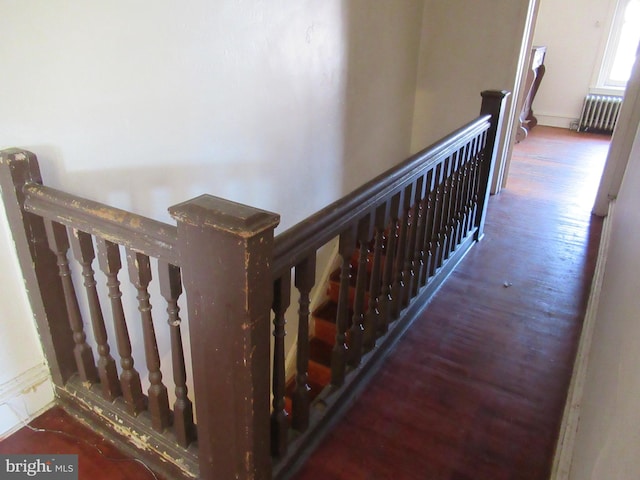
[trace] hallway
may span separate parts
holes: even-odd
[[[375,380],[294,478],[301,480],[322,479],[543,480],[548,478],[595,261],[602,221],[590,213],[610,138],[539,126],[514,151],[508,186],[500,195],[491,198],[485,238],[469,254],[436,295],[430,306],[398,345]]]
[[[378,375],[295,476],[295,480],[366,480],[370,479],[463,480],[547,480],[596,258],[602,220],[589,215],[608,148],[610,138],[539,126],[515,149],[507,189],[491,199],[484,239],[469,254],[437,293],[427,310],[398,344]],[[124,456],[56,408],[33,422],[34,426],[67,434],[23,429],[0,443],[0,453],[80,453],[80,479],[136,479],[155,478],[144,466]]]

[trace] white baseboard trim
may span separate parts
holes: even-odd
[[[615,205],[615,199],[609,203],[608,214],[604,219],[596,266],[593,278],[587,307],[570,385],[565,406],[553,463],[550,480],[568,480],[574,451],[576,435],[580,417],[580,412],[592,341],[605,268],[611,234],[611,227]]]
[[[539,125],[563,128],[569,129],[572,122],[577,122],[578,118],[559,115],[541,113],[535,112],[536,117]]]
[[[37,416],[51,407],[54,401],[53,388],[49,371],[45,363],[33,367],[7,382],[0,385],[0,440],[9,436]]]

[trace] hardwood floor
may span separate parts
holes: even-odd
[[[542,480],[548,477],[597,251],[602,220],[589,215],[608,148],[609,138],[538,126],[523,143],[516,146],[507,188],[491,199],[485,237],[470,253],[436,295],[428,309],[403,338],[373,382],[295,476],[296,480],[418,479],[423,480]],[[1,453],[80,453],[80,479],[153,479],[153,475],[141,464],[125,457],[58,408],[34,420],[32,426],[66,434],[23,429],[0,443]]]
[[[0,454],[78,454],[78,479],[83,480],[87,479],[96,480],[164,480],[161,476],[151,471],[141,462],[126,456],[116,448],[69,415],[61,407],[54,407],[8,438],[0,442]]]
[[[515,150],[507,189],[491,199],[485,238],[470,253],[436,295],[428,309],[396,347],[384,367],[336,429],[329,434],[295,478],[299,480],[323,479],[542,480],[548,477],[595,262],[602,220],[589,215],[608,148],[608,137],[581,134],[538,126]]]

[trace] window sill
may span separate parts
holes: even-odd
[[[625,91],[625,87],[592,87],[588,90],[590,94],[602,95],[617,96],[624,96]]]

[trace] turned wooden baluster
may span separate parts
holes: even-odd
[[[392,288],[394,263],[398,235],[397,231],[399,211],[402,193],[397,193],[390,199],[389,213],[390,219],[386,235],[385,256],[382,284],[379,304],[380,312],[378,327],[379,335],[386,333],[392,318],[392,312],[393,292]]]
[[[298,326],[295,387],[292,397],[292,428],[300,432],[305,431],[309,425],[310,416],[309,407],[310,407],[308,377],[308,369],[310,352],[309,347],[310,292],[315,283],[316,257],[315,252],[295,267],[295,285],[299,292]]]
[[[160,359],[151,311],[150,296],[148,290],[148,286],[151,280],[151,270],[149,256],[127,249],[127,260],[130,279],[137,290],[138,309],[140,313],[143,331],[145,355],[149,376],[150,386],[148,390],[148,406],[153,428],[158,431],[162,431],[169,426],[170,418],[167,389],[162,380],[162,374],[160,368]]]
[[[348,350],[346,342],[346,333],[348,325],[349,307],[349,293],[351,273],[351,266],[350,262],[355,246],[355,232],[354,228],[350,228],[340,235],[339,242],[339,255],[341,259],[339,295],[338,300],[336,324],[336,339],[332,353],[331,366],[331,384],[336,387],[340,386],[344,383]]]
[[[457,246],[457,234],[456,234],[458,218],[458,201],[461,177],[460,173],[464,160],[460,157],[460,152],[458,149],[452,156],[451,186],[448,223],[446,229],[447,229],[448,245],[445,254],[445,259],[448,259],[455,250]]]
[[[483,141],[475,144],[474,145],[470,153],[472,166],[471,168],[472,172],[472,189],[470,207],[470,230],[474,226],[478,213],[478,204],[480,191],[481,171],[484,154],[480,146],[480,145],[485,143],[483,135]]]
[[[460,196],[458,202],[459,213],[458,228],[456,233],[457,243],[460,243],[467,235],[469,212],[468,213],[470,186],[469,183],[470,176],[469,163],[469,151],[473,142],[470,142],[460,149],[459,153],[463,165],[460,168]]]
[[[286,374],[285,369],[285,314],[290,304],[291,290],[291,273],[288,269],[283,275],[274,282],[273,308],[274,316],[273,322],[274,328],[273,332],[274,344],[272,381],[273,405],[271,417],[271,454],[275,457],[283,456],[287,449],[288,417],[285,407]]]
[[[384,248],[384,231],[388,214],[388,203],[385,202],[382,206],[377,209],[375,215],[373,256],[371,270],[371,275],[369,289],[369,300],[367,312],[364,321],[364,333],[363,346],[365,351],[371,351],[375,346],[379,331],[380,315],[380,303],[382,280],[382,265],[383,259],[382,255]]]
[[[422,249],[420,253],[420,269],[419,282],[420,286],[426,285],[428,281],[431,262],[431,253],[430,249],[432,238],[433,224],[435,212],[434,206],[436,195],[436,169],[432,167],[427,174],[426,189],[424,204],[425,215],[422,238],[420,244]]]
[[[475,178],[473,156],[472,151],[473,147],[479,140],[478,136],[474,141],[467,145],[465,149],[465,183],[463,209],[463,237],[466,237],[473,228],[473,220],[472,216],[474,191],[473,193]]]
[[[478,139],[476,139],[468,145],[465,150],[466,174],[465,205],[464,209],[465,213],[465,224],[464,226],[465,236],[470,232],[473,227],[474,222],[473,218],[475,189],[477,176],[477,167],[475,159],[474,146]]]
[[[456,203],[456,213],[455,230],[454,234],[455,238],[455,246],[459,245],[465,237],[466,213],[466,204],[468,173],[467,169],[468,161],[466,153],[467,148],[469,148],[469,144],[467,144],[460,148],[458,152],[459,163],[458,178],[458,191]]]
[[[112,316],[115,328],[117,348],[122,369],[120,380],[122,394],[130,414],[135,416],[146,408],[146,399],[142,392],[139,374],[134,367],[134,362],[128,330],[121,298],[122,296],[118,274],[122,266],[119,245],[98,237],[96,243],[100,268],[107,278],[106,283],[111,305]]]
[[[442,266],[445,253],[447,240],[446,235],[447,216],[448,214],[447,208],[450,190],[450,179],[449,174],[451,161],[451,157],[447,157],[443,164],[442,198],[438,228],[438,232],[437,235],[439,248],[436,257],[436,265],[438,269]]]
[[[440,220],[438,230],[438,242],[440,247],[436,259],[438,268],[442,266],[447,255],[448,241],[448,234],[447,229],[449,221],[449,208],[451,197],[452,180],[451,175],[453,160],[453,156],[445,158],[444,167],[444,178],[442,184],[442,203]]]
[[[412,298],[417,294],[417,283],[415,278],[417,263],[417,243],[421,226],[423,213],[421,207],[424,191],[424,177],[421,176],[416,180],[411,209],[411,220],[409,228],[409,233],[408,250],[405,256],[404,271],[405,281],[406,285],[404,291],[403,305],[407,306]]]
[[[415,236],[414,252],[412,262],[412,269],[413,273],[411,291],[410,293],[411,297],[416,297],[421,286],[421,276],[423,267],[424,257],[425,230],[428,212],[427,208],[429,192],[429,177],[431,172],[429,171],[422,176],[419,181],[420,186],[418,190],[419,198],[415,208],[417,217]]]
[[[371,236],[370,228],[371,220],[370,215],[367,215],[358,222],[357,239],[359,244],[358,267],[355,288],[352,323],[350,330],[349,349],[350,353],[349,358],[349,365],[354,367],[359,365],[362,357],[364,329],[365,297],[367,287],[366,282],[368,275],[368,257],[369,251],[368,246]]]
[[[451,155],[449,179],[449,190],[446,209],[446,218],[444,227],[445,243],[445,247],[443,253],[443,260],[448,259],[450,255],[455,249],[456,245],[455,240],[456,205],[459,186],[458,183],[459,179],[458,176],[459,164],[460,160],[458,150]]]
[[[443,202],[443,172],[444,170],[442,162],[436,166],[435,175],[435,181],[434,198],[432,206],[433,214],[431,225],[430,239],[428,259],[428,278],[434,275],[438,267],[437,260],[440,248],[439,228],[442,215],[441,211]]]
[[[178,443],[185,448],[195,439],[195,429],[193,419],[193,405],[188,396],[187,380],[181,329],[180,309],[177,302],[182,292],[182,286],[180,268],[159,259],[158,264],[158,278],[161,293],[167,303],[168,324],[170,331],[172,367],[176,399],[173,406],[173,427]]]
[[[457,233],[459,242],[466,238],[468,231],[468,219],[469,215],[468,208],[469,203],[468,199],[471,191],[471,174],[469,152],[472,144],[471,142],[460,149],[460,154],[463,162],[461,167],[460,180],[460,203],[459,207],[460,211],[460,222],[458,226],[458,233]]]
[[[464,187],[464,167],[467,162],[464,156],[464,148],[461,148],[456,154],[456,169],[454,186],[455,184],[455,195],[453,201],[453,209],[451,223],[450,227],[451,231],[451,239],[452,251],[456,249],[462,240],[461,230],[464,211],[464,205],[462,202]]]
[[[115,360],[111,356],[105,324],[96,286],[96,282],[92,265],[95,255],[92,238],[90,234],[74,229],[72,229],[70,238],[72,251],[76,259],[81,265],[92,327],[97,346],[98,356],[98,374],[100,379],[102,394],[105,398],[111,401],[122,394],[119,382]]]
[[[398,318],[403,307],[404,292],[406,285],[406,281],[404,268],[407,251],[409,214],[413,197],[413,192],[415,185],[412,183],[404,189],[402,201],[402,210],[400,218],[398,241],[394,270],[394,280],[392,288],[391,316],[393,321]]]
[[[91,348],[86,342],[86,336],[84,332],[84,326],[75,291],[67,257],[67,252],[69,248],[69,242],[66,227],[56,222],[45,220],[45,227],[50,248],[56,255],[59,274],[61,279],[70,326],[73,333],[74,347],[74,355],[80,378],[83,382],[97,383],[99,378]]]
[[[477,136],[473,141],[464,146],[464,168],[462,173],[463,177],[462,184],[462,218],[460,229],[460,240],[466,238],[473,225],[471,218],[471,204],[473,196],[472,188],[473,176],[472,168],[471,149],[477,140]]]

